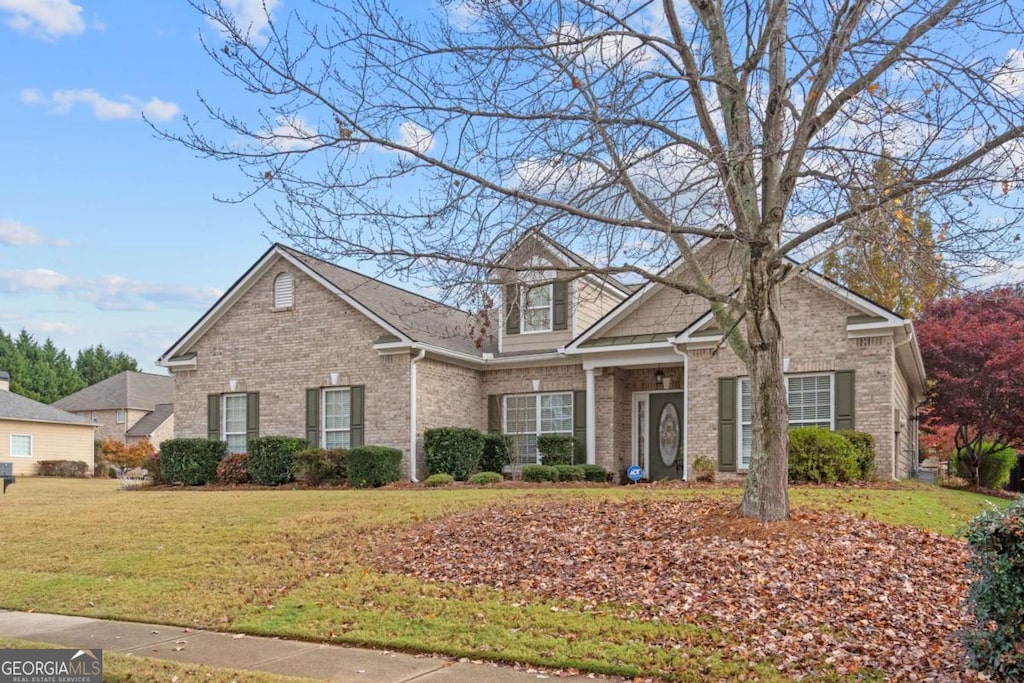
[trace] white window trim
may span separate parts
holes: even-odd
[[[750,377],[739,377],[736,394],[737,435],[736,454],[736,463],[737,471],[741,472],[749,470],[749,462],[743,464],[743,426],[752,425],[752,409],[751,413],[751,420],[747,421],[743,419],[742,403],[743,383],[750,383]],[[790,379],[798,377],[829,377],[830,410],[829,423],[829,431],[835,431],[835,373],[830,372],[826,373],[803,373],[785,374],[787,397],[787,409],[789,403]],[[820,420],[791,420],[787,423],[792,427],[818,423]]]
[[[234,436],[240,435],[246,438],[245,453],[248,449],[247,437],[248,431],[248,405],[246,393],[237,392],[233,393],[223,394],[221,398],[221,437],[227,443],[229,435]],[[240,397],[245,401],[246,415],[245,428],[240,432],[227,432],[227,403],[228,399],[233,397]]]
[[[11,433],[9,440],[9,452],[11,457],[28,458],[32,458],[34,455],[34,446],[32,434],[15,434]],[[29,449],[28,455],[15,454],[13,444],[16,437],[28,439]]]
[[[349,396],[349,406],[351,415],[351,387],[331,387],[322,389],[320,393],[320,433],[319,435],[321,447],[327,448],[327,436],[328,432],[335,433],[349,433],[349,448],[351,448],[351,418],[348,429],[328,429],[326,425],[326,397],[329,392],[347,392]]]
[[[543,430],[541,396],[568,395],[570,416],[576,415],[574,403],[575,398],[574,391],[569,391],[558,391],[531,393],[510,394],[502,397],[502,434],[510,436],[527,436],[531,435],[538,436],[552,434],[561,434],[574,435],[574,425],[567,431],[560,430],[552,431]],[[535,397],[535,417],[536,431],[530,432],[517,432],[513,433],[508,431],[508,398],[513,397],[525,397],[531,396]],[[535,464],[541,464],[539,447],[535,455]]]
[[[521,285],[520,290],[520,334],[533,334],[548,333],[553,331],[554,295],[553,283],[533,285]],[[527,310],[544,310],[542,306],[529,307],[529,291],[534,289],[547,288],[549,291],[548,303],[547,307],[548,313],[548,324],[547,328],[527,330],[526,326]]]
[[[288,310],[293,308],[294,304],[294,278],[289,272],[281,272],[273,279],[273,306],[274,310]],[[279,299],[279,283],[282,284],[287,280],[287,303],[282,303]]]
[[[120,409],[116,411],[115,420],[117,424],[126,424],[126,410]]]

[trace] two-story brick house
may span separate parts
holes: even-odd
[[[433,426],[468,426],[512,434],[518,463],[537,462],[537,436],[548,432],[577,435],[581,458],[616,472],[637,463],[654,479],[688,477],[694,457],[709,456],[723,473],[743,473],[749,462],[750,395],[744,367],[722,341],[705,301],[658,283],[632,289],[613,280],[573,271],[586,261],[534,231],[504,257],[511,274],[502,283],[496,329],[479,344],[480,318],[277,244],[271,247],[159,361],[175,376],[176,436],[205,436],[226,440],[233,451],[244,450],[248,438],[258,434],[291,434],[324,446],[387,445],[403,450],[406,476],[423,477],[422,433]],[[813,273],[802,273],[784,285],[782,316],[791,423],[868,431],[876,437],[878,476],[888,479],[909,475],[916,446],[916,410],[924,392],[924,372],[911,322]],[[697,252],[710,279],[727,290],[740,276],[728,243],[706,242]],[[662,276],[687,278],[669,268]]]

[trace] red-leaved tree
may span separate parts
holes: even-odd
[[[980,463],[990,453],[1004,448],[1024,446],[1024,297],[1017,291],[1006,288],[968,294],[960,298],[935,301],[925,308],[916,324],[922,356],[931,381],[929,389],[930,423],[939,428],[955,428],[954,441],[963,472],[977,485]]]

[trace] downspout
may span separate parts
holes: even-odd
[[[409,402],[410,410],[410,417],[409,421],[410,431],[409,435],[410,441],[410,481],[414,483],[418,483],[417,474],[417,364],[425,357],[426,349],[421,348],[418,355],[410,359],[410,398]]]
[[[677,345],[672,344],[673,352],[683,358],[684,368],[683,388],[684,392],[683,429],[683,479],[688,481],[688,415],[689,393],[689,369],[688,354],[684,351],[680,351]]]

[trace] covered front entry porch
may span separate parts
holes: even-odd
[[[635,465],[642,467],[644,479],[651,481],[688,478],[689,470],[687,455],[688,410],[687,361],[684,355],[663,347],[641,353],[596,355],[585,360],[583,364],[587,380],[587,446],[588,462],[595,462],[622,476],[627,467]]]

